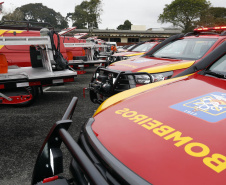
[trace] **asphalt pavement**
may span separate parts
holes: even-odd
[[[86,74],[79,75],[75,78],[75,82],[67,84],[63,86],[56,86],[48,88],[44,88],[44,94],[39,96],[38,97],[34,104],[28,107],[17,107],[5,105],[0,105],[0,165],[0,185],[30,185],[32,176],[33,168],[40,148],[52,125],[57,121],[61,119],[71,100],[74,96],[78,97],[78,102],[73,117],[73,123],[69,129],[69,131],[74,139],[77,139],[82,125],[92,116],[98,105],[91,102],[87,92],[86,94],[86,98],[83,97],[83,88],[87,87],[93,74],[95,67],[86,68]],[[71,158],[67,151],[64,157],[65,175],[69,175],[67,165],[69,165]],[[66,149],[62,148],[65,152]]]

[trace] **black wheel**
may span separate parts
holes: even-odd
[[[38,95],[38,87],[34,86],[34,87],[29,86],[29,87],[22,88],[18,89],[16,89],[16,93],[22,95],[30,95],[31,97],[32,98],[27,101],[22,103],[14,104],[16,107],[22,107],[29,106],[34,103],[34,102]]]
[[[89,91],[90,99],[93,103],[97,103],[97,94],[93,91],[91,90]]]

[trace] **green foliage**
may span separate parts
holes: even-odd
[[[226,18],[226,8],[222,7],[211,7],[209,10],[212,15],[216,18]]]
[[[166,4],[164,9],[163,13],[159,15],[159,19],[161,23],[167,23],[167,22],[171,23],[175,26],[181,27],[185,33],[186,32],[192,31],[195,26],[195,24],[200,18],[203,12],[209,8],[211,3],[205,0],[174,0],[170,5]]]
[[[2,17],[2,20],[7,20],[28,21],[41,22],[46,23],[50,23],[54,28],[58,28],[62,29],[68,27],[68,24],[66,20],[61,14],[54,11],[54,10],[42,5],[42,3],[38,3],[32,4],[33,3],[16,8],[15,11],[12,13],[10,13]]]
[[[100,14],[102,10],[101,5],[101,0],[92,0],[88,1],[84,0],[80,5],[75,6],[75,12],[67,15],[72,19],[73,23],[73,26],[75,26],[80,29],[83,29],[91,27],[96,28],[98,28],[98,23],[102,22],[101,21],[100,18]]]
[[[3,20],[7,20],[20,21],[24,20],[23,13],[22,11],[21,13],[21,11],[17,9],[17,11],[16,9],[13,13],[9,13],[3,16],[2,19]]]
[[[118,26],[117,29],[120,30],[131,30],[131,26],[133,24],[128,20],[127,19],[124,23],[124,24]]]
[[[197,26],[205,26],[203,27],[208,26],[225,26],[226,24],[226,8],[222,7],[212,7],[208,9],[203,12],[199,21],[197,21]]]

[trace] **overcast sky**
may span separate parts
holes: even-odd
[[[172,24],[162,24],[157,22],[159,16],[163,11],[165,4],[170,4],[173,0],[156,0],[158,1],[150,0],[102,0],[102,7],[103,11],[101,15],[101,22],[99,25],[99,29],[116,29],[119,25],[124,23],[125,20],[129,20],[133,25],[146,25],[146,28],[153,28],[168,27]],[[62,16],[66,16],[70,12],[74,12],[74,7],[82,2],[82,0],[35,0],[37,1],[31,0],[3,0],[0,2],[4,1],[3,7],[3,11],[12,12],[15,8],[26,4],[33,3],[41,3],[49,8],[53,8],[56,12],[60,12]],[[225,0],[210,0],[213,7],[226,7],[226,3]]]

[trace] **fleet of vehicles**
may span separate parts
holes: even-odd
[[[1,45],[0,48],[0,52],[5,54],[4,55],[6,56],[8,63],[8,65],[16,65],[20,67],[26,67],[31,66],[30,55],[30,50],[29,46],[25,45],[19,46],[14,45],[8,46]],[[15,27],[15,26],[4,25],[0,25],[0,36],[3,37],[27,37],[40,36],[41,28],[39,24],[37,25],[40,27],[31,27],[29,24],[37,24],[35,21],[35,23],[31,22],[24,21],[24,22],[18,22],[16,21],[20,26]],[[84,39],[82,39],[70,36],[65,35],[72,31],[77,28],[76,27],[73,27],[65,29],[58,33],[60,39],[59,45],[60,51],[63,56],[67,61],[71,60],[77,56],[82,56],[86,55],[84,49],[80,47],[72,48],[69,47],[67,48],[64,47],[64,43],[84,43],[87,41]],[[49,31],[54,29],[52,27],[48,27]],[[29,25],[24,27],[24,23],[25,23]],[[56,36],[54,36],[54,40],[57,40]]]
[[[225,85],[226,66],[226,26],[206,28],[197,28],[191,33],[175,35],[161,42],[148,42],[138,45],[135,53],[114,53],[114,63],[106,67],[98,66],[89,85],[90,98],[92,102],[101,104],[93,115],[82,128],[77,143],[68,131],[77,102],[77,97],[73,98],[61,120],[54,124],[44,142],[37,157],[32,178],[32,185],[66,185],[79,184],[84,185],[93,184],[98,185],[119,184],[159,185],[172,184],[177,185],[224,184],[226,179],[224,173],[226,169],[226,151],[224,145],[225,134],[223,129],[226,116],[226,90]],[[69,66],[77,64],[102,63],[100,53],[106,53],[107,45],[100,41],[88,42],[76,37],[70,37],[63,35],[76,28],[68,28],[59,33],[47,30],[48,34],[44,36],[38,31],[0,30],[0,100],[0,104],[12,104],[20,106],[31,105],[44,86],[61,85],[67,82],[73,82],[78,73]],[[71,177],[61,176],[63,169],[63,153],[61,148],[63,142],[72,156],[70,167]],[[137,52],[141,46],[145,46],[145,51],[141,49]],[[87,60],[79,60],[85,56]],[[95,56],[99,61],[95,62]]]
[[[226,41],[204,58],[173,78],[168,80],[142,86],[125,91],[108,98],[105,102],[101,104],[92,117],[87,121],[82,130],[77,144],[67,130],[72,122],[71,119],[77,100],[76,98],[73,99],[62,119],[55,124],[52,128],[44,142],[37,159],[33,173],[32,184],[40,184],[53,185],[62,184],[66,185],[73,184],[90,184],[103,185],[107,184],[156,185],[174,184],[175,185],[198,185],[203,184],[208,185],[225,183],[226,157],[226,150],[224,146],[225,137],[226,99],[226,86],[225,82],[226,74]],[[63,155],[60,147],[63,142],[72,155],[72,159],[70,169],[72,176],[69,180],[59,175],[63,169]]]
[[[0,37],[0,45],[6,47],[15,46],[15,48],[26,46],[29,47],[29,58],[31,66],[27,67],[21,67],[9,65],[8,64],[7,54],[3,53],[0,54],[0,104],[11,104],[19,106],[25,106],[29,105],[34,102],[39,92],[43,92],[42,90],[42,86],[61,85],[67,82],[73,82],[75,77],[77,76],[77,72],[69,68],[68,63],[63,57],[61,53],[59,48],[55,46],[53,37],[54,33],[50,32],[50,36],[9,37]],[[16,60],[17,54],[18,53],[14,53],[13,55]]]
[[[59,51],[66,60],[68,61],[69,65],[77,71],[77,74],[83,74],[86,72],[83,70],[78,70],[87,65],[102,64],[106,62],[105,60],[100,60],[96,57],[94,62],[95,53],[96,55],[95,50],[101,51],[105,51],[98,48],[104,48],[103,44],[101,45],[94,43],[90,43],[85,39],[81,39],[88,34],[86,33],[81,33],[70,36],[67,35],[77,27],[71,27],[62,30],[57,34],[59,37],[58,39],[56,35],[53,36],[54,41],[57,45],[59,47]],[[49,30],[54,30],[48,23],[48,29],[41,29],[40,23],[27,21],[7,21],[0,25],[0,37],[13,37],[11,38],[19,37],[32,37],[39,36],[43,34],[47,34]],[[29,67],[33,67],[31,62],[30,51],[30,45],[0,45],[0,53],[3,54],[6,58],[8,66]],[[8,22],[13,23],[17,25],[10,25],[6,24]],[[38,27],[34,27],[37,23]]]
[[[137,56],[138,56],[142,55],[147,52],[153,48],[160,43],[157,40],[156,42],[152,41],[150,42],[142,42],[135,45],[130,49],[124,52],[117,52],[110,56],[108,56],[107,61],[110,64],[114,62],[120,61],[122,60],[126,60],[132,57]]]
[[[101,103],[107,98],[119,92],[132,88],[151,83],[168,79],[175,76],[189,67],[195,64],[220,45],[226,40],[226,27],[217,27],[217,29],[213,27],[204,29],[195,29],[193,33],[181,34],[175,35],[165,40],[149,51],[140,57],[116,62],[106,67],[98,67],[95,72],[89,86],[90,98],[92,102],[97,103]],[[224,31],[218,34],[211,31],[220,31]]]
[[[137,44],[128,44],[130,45],[126,45],[118,47],[117,48],[117,52],[125,52],[129,50],[134,46]]]
[[[106,63],[106,60],[102,60],[102,58],[106,58],[106,56],[101,56],[101,54],[106,54],[107,52],[107,46],[105,43],[95,40],[91,40],[91,41],[84,43],[64,43],[64,47],[67,48],[84,48],[85,52],[85,55],[80,57],[75,57],[75,61],[74,59],[68,61],[69,63],[69,65],[82,65],[80,64],[86,65],[97,64],[101,64]]]

